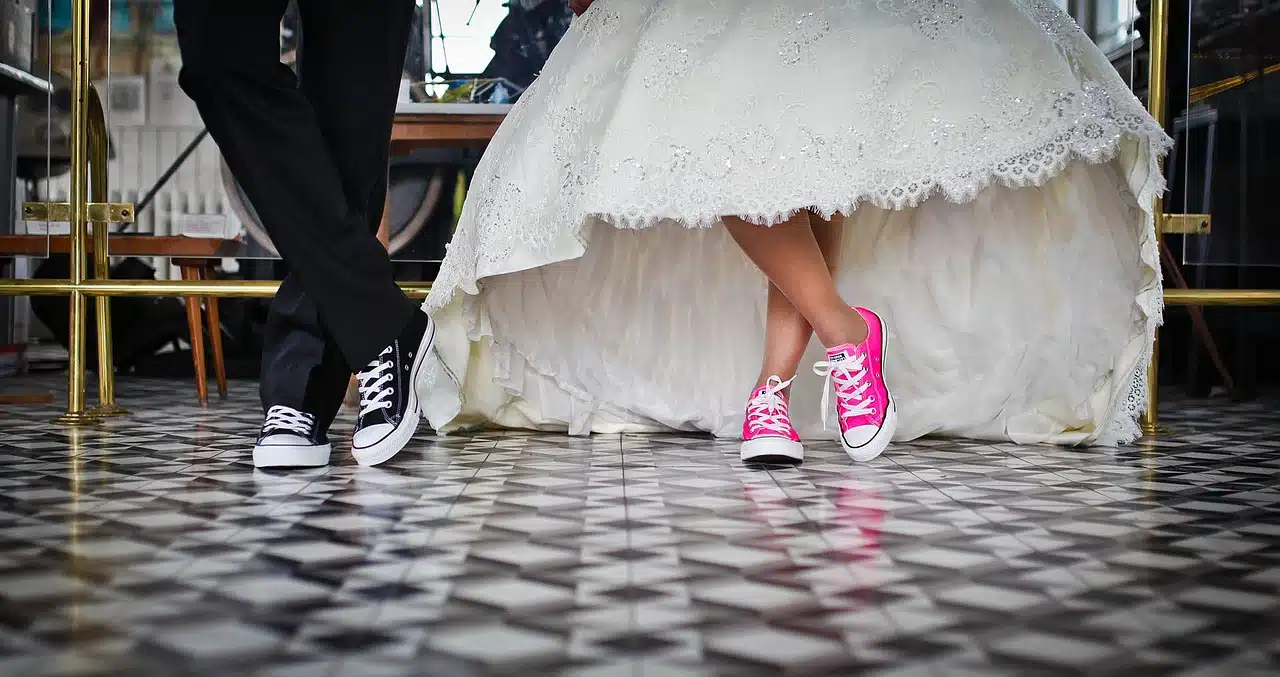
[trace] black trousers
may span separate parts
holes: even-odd
[[[265,339],[261,393],[265,408],[279,403],[314,413],[324,431],[338,411],[351,373],[368,363],[406,327],[418,307],[394,283],[389,257],[375,237],[386,194],[390,135],[415,0],[298,0],[302,29],[298,76],[279,61],[279,27],[288,0],[174,0],[174,14],[182,57],[181,86],[196,104],[205,123],[290,270],[270,308]]]

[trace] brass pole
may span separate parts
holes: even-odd
[[[85,410],[84,394],[85,358],[85,295],[80,287],[85,279],[86,236],[88,227],[87,216],[87,119],[90,82],[89,63],[89,16],[91,0],[72,0],[72,76],[70,178],[70,280],[73,286],[70,292],[68,401],[67,412],[54,421],[68,425],[81,425],[99,422],[99,418]]]
[[[1153,118],[1164,127],[1166,107],[1168,44],[1168,0],[1152,0],[1150,10],[1149,92],[1148,109]],[[1143,434],[1150,436],[1158,433],[1158,416],[1159,329],[1157,329],[1147,374],[1148,403],[1146,412],[1142,420]],[[1157,195],[1152,206],[1152,211],[1158,224],[1163,216],[1163,195]],[[1157,248],[1163,241],[1161,230],[1156,228]],[[1163,171],[1162,161],[1159,170]]]
[[[55,296],[66,295],[73,289],[78,289],[89,296],[213,296],[221,298],[268,298],[274,296],[280,283],[276,281],[207,280],[197,281],[111,280],[87,280],[77,285],[68,280],[40,279],[0,279],[0,295],[27,296]],[[430,291],[432,282],[400,283],[400,287],[412,298],[424,298]]]
[[[98,295],[95,299],[98,358],[98,406],[92,411],[102,417],[126,415],[128,411],[115,403],[114,374],[110,297]],[[90,192],[94,202],[109,203],[108,188],[109,131],[106,126],[106,119],[100,96],[92,85],[89,90],[88,139],[88,149],[90,165]],[[108,235],[109,223],[100,221],[92,224],[92,234],[94,242],[94,279],[106,281],[109,277]]]
[[[1280,289],[1171,289],[1165,292],[1165,305],[1255,307],[1280,305]]]

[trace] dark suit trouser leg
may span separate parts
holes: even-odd
[[[375,236],[385,196],[389,138],[413,6],[412,0],[383,0],[360,3],[331,0],[302,0],[301,82],[279,61],[278,30],[286,0],[175,0],[175,16],[184,63],[181,80],[291,271],[271,307],[264,351],[263,404],[286,404],[315,413],[325,428],[340,405],[348,374],[369,362],[402,331],[418,307],[395,286],[389,258]]]

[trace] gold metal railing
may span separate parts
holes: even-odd
[[[74,425],[96,422],[100,417],[86,412],[84,400],[85,350],[85,295],[80,286],[85,280],[86,237],[88,225],[88,188],[86,184],[90,161],[88,154],[89,116],[89,103],[92,87],[89,59],[89,19],[90,3],[86,0],[72,0],[73,48],[70,169],[70,223],[71,255],[69,266],[70,297],[68,410],[58,420],[63,423]],[[94,162],[105,170],[106,160],[105,154]],[[106,371],[106,365],[100,365],[100,371]],[[101,255],[107,254],[104,246]]]
[[[71,174],[69,204],[60,205],[37,204],[24,206],[32,216],[66,213],[71,226],[70,278],[63,280],[0,280],[0,295],[66,295],[70,297],[68,401],[66,412],[56,420],[69,425],[96,423],[104,416],[125,413],[114,401],[111,355],[110,296],[166,296],[271,297],[280,283],[269,281],[200,281],[108,280],[108,223],[132,219],[132,205],[108,205],[107,132],[102,107],[90,79],[89,15],[92,0],[71,0],[73,49],[72,86]],[[1150,86],[1149,111],[1160,121],[1166,112],[1166,75],[1169,0],[1153,0],[1151,5]],[[1164,301],[1171,305],[1259,306],[1280,305],[1280,290],[1167,289]],[[99,368],[99,406],[88,410],[85,405],[85,337],[86,299],[91,296],[96,300]],[[1158,353],[1154,354],[1148,377],[1151,402],[1143,423],[1147,434],[1156,433],[1158,397]],[[94,280],[85,275],[86,239],[91,231],[94,242]],[[1153,209],[1159,225],[1157,238],[1162,238],[1169,215],[1163,214],[1163,199],[1158,197]],[[430,288],[430,283],[401,285],[411,296],[422,297]]]
[[[73,0],[71,98],[70,201],[64,204],[39,203],[24,205],[24,217],[42,216],[50,220],[67,220],[70,224],[69,279],[45,281],[57,289],[56,294],[69,295],[69,366],[67,411],[56,421],[70,425],[93,424],[104,417],[128,413],[115,403],[109,297],[102,294],[95,299],[99,369],[99,406],[89,411],[85,405],[85,338],[87,283],[85,271],[87,239],[91,225],[95,244],[94,275],[104,281],[108,276],[109,262],[107,241],[110,221],[132,220],[132,205],[121,205],[114,209],[105,209],[108,192],[108,132],[101,100],[91,82],[89,55],[89,1]],[[27,295],[28,280],[0,280],[0,295]]]
[[[1152,0],[1149,21],[1150,26],[1149,81],[1148,110],[1156,121],[1162,125],[1166,108],[1168,41],[1168,0]],[[1158,403],[1159,329],[1157,329],[1152,347],[1151,358],[1146,377],[1148,394],[1147,410],[1142,421],[1143,433],[1149,436],[1156,434],[1158,429]],[[1162,247],[1164,234],[1163,221],[1163,195],[1157,195],[1151,211],[1155,216],[1157,247]],[[1165,302],[1169,304],[1169,295],[1165,293]],[[1157,257],[1157,262],[1162,261],[1162,257]]]
[[[1167,72],[1168,58],[1169,0],[1152,0],[1150,10],[1149,98],[1148,107],[1152,116],[1163,124],[1167,108]],[[1164,294],[1165,305],[1208,306],[1263,306],[1280,305],[1280,290],[1180,289],[1167,289]],[[1147,375],[1149,397],[1148,410],[1142,421],[1143,432],[1149,436],[1158,434],[1158,408],[1159,335],[1153,346],[1152,359]],[[1163,226],[1171,215],[1164,214],[1164,196],[1157,196],[1153,209],[1158,224],[1157,239],[1162,242],[1165,233],[1171,231]],[[1204,92],[1193,92],[1194,97]]]
[[[108,230],[111,224],[133,220],[133,204],[108,204],[108,132],[103,105],[91,81],[89,18],[92,0],[72,0],[72,26],[70,195],[68,203],[30,203],[23,205],[24,219],[70,222],[69,278],[58,280],[0,280],[0,295],[24,296],[65,295],[70,299],[68,348],[69,356],[67,410],[56,422],[71,425],[95,424],[105,417],[128,413],[115,402],[110,313],[110,296],[166,296],[273,297],[280,283],[272,281],[193,281],[109,280]],[[95,300],[98,360],[98,407],[88,408],[85,403],[86,363],[86,304],[89,296]],[[411,297],[422,298],[430,289],[429,282],[401,285]],[[87,237],[94,238],[93,280],[86,275]]]
[[[210,296],[222,298],[269,298],[275,295],[280,283],[276,281],[211,280],[189,281],[121,280],[99,279],[88,279],[78,285],[72,285],[69,280],[0,280],[0,286],[8,295],[29,296],[57,296],[69,294],[75,287],[86,294],[97,298],[118,296]],[[431,289],[431,282],[417,283],[400,283],[400,287],[410,298],[424,298]]]
[[[90,86],[88,93],[88,157],[90,164],[90,196],[95,203],[105,204],[108,199],[108,185],[109,131],[106,125],[105,112],[96,88]],[[99,404],[93,411],[99,417],[121,416],[129,412],[115,403],[114,374],[111,328],[110,297],[98,296],[95,301]],[[110,219],[93,219],[92,234],[94,241],[94,276],[101,281],[109,278],[108,236]],[[133,209],[130,205],[121,216],[132,217]]]

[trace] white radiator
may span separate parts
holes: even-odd
[[[181,235],[193,237],[229,238],[238,236],[241,231],[240,223],[229,206],[221,183],[221,156],[214,142],[206,136],[196,149],[160,189],[146,209],[140,211],[136,223],[128,226],[128,232],[162,235]],[[123,126],[113,125],[112,138],[114,158],[109,165],[110,201],[138,203],[182,152],[199,134],[202,129],[194,127]],[[69,177],[63,176],[40,184],[39,193],[54,201],[67,201],[69,194]],[[67,224],[27,223],[27,233],[67,233]],[[180,278],[179,271],[158,257],[152,262],[162,280]],[[122,116],[113,111],[113,121]],[[117,102],[128,97],[114,97]]]

